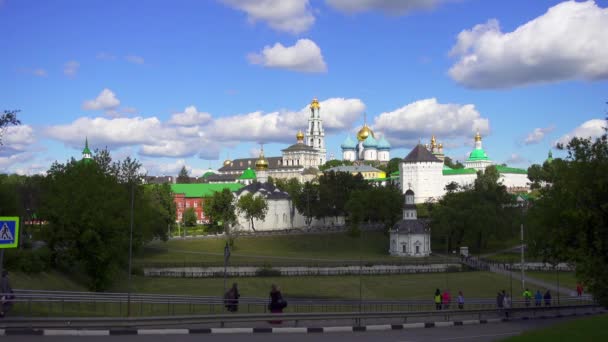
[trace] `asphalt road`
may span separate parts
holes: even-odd
[[[507,337],[517,335],[527,330],[536,329],[574,319],[569,317],[556,319],[517,321],[477,325],[430,328],[424,328],[375,332],[345,333],[321,333],[317,334],[311,333],[272,334],[268,333],[244,334],[214,334],[180,335],[140,335],[116,336],[3,336],[1,341],[38,342],[55,342],[64,341],[73,342],[85,340],[90,341],[116,342],[129,341],[142,342],[207,341],[250,341],[257,342],[280,341],[298,342],[311,341],[339,341],[410,342],[439,341],[471,341],[475,342],[488,341],[498,341]]]

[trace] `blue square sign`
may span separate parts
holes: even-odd
[[[0,217],[0,249],[5,248],[15,248],[18,246],[19,228],[19,217]]]

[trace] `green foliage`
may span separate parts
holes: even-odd
[[[352,174],[344,172],[328,172],[319,178],[318,193],[319,194],[318,201],[315,206],[314,216],[318,218],[333,216],[346,216],[346,204],[350,196],[353,191],[369,189],[370,185],[366,182],[360,174],[353,176]]]
[[[432,233],[435,238],[447,237],[449,251],[458,246],[468,246],[474,251],[478,251],[486,247],[490,241],[506,238],[512,234],[514,217],[519,216],[517,209],[513,207],[514,203],[512,197],[506,192],[506,187],[498,183],[499,174],[495,167],[489,166],[483,173],[479,171],[473,187],[464,188],[460,191],[449,191],[430,211],[432,226]]]
[[[402,161],[402,158],[396,157],[397,158],[392,158],[387,164],[385,168],[383,169],[386,173],[387,177],[389,177],[391,173],[392,173],[399,170],[399,165]]]
[[[129,165],[116,174],[107,168],[101,168],[95,163],[83,163],[72,160],[64,165],[56,163],[51,167],[43,184],[41,207],[41,217],[48,221],[44,236],[50,250],[53,265],[71,271],[79,271],[88,277],[88,287],[93,290],[103,290],[109,287],[126,264],[129,248],[131,191],[134,195],[134,214],[133,247],[135,251],[152,238],[166,238],[167,222],[171,210],[159,211],[159,203],[154,200],[153,191],[146,191],[143,186],[137,184],[137,178],[128,175],[137,175],[137,162],[133,160],[115,165]]]
[[[319,185],[315,183],[307,182],[302,187],[301,191],[297,191],[293,201],[297,210],[305,217],[305,222],[308,227],[311,223],[313,218],[319,210]]]
[[[184,164],[181,169],[177,177],[176,182],[180,184],[186,184],[190,183],[190,178],[187,170]]]
[[[444,164],[447,166],[453,169],[460,169],[464,168],[464,166],[460,161],[456,161],[454,164],[453,160],[450,157],[446,156],[445,155]]]
[[[48,270],[51,262],[51,251],[46,246],[35,250],[29,249],[6,249],[4,262],[6,268],[12,271],[19,271],[28,274],[36,274]]]
[[[352,226],[357,226],[362,222],[382,222],[387,230],[391,228],[401,218],[401,209],[403,201],[403,197],[400,190],[396,186],[389,185],[384,187],[374,187],[367,189],[356,190],[352,192],[346,206],[346,210]]]
[[[196,226],[197,220],[196,212],[194,208],[188,208],[184,211],[182,219],[183,224],[187,227],[192,227]]]
[[[220,192],[214,192],[213,197],[208,200],[206,208],[206,213],[213,224],[221,226],[226,233],[230,234],[229,227],[235,224],[237,218],[235,212],[236,208],[233,193],[228,189],[224,189]]]
[[[324,165],[319,166],[319,170],[321,171],[325,171],[331,168],[339,166],[350,166],[354,164],[350,161],[333,159],[335,160],[331,160],[327,161]]]
[[[532,251],[548,262],[567,261],[576,263],[577,275],[603,305],[608,305],[608,242],[608,168],[608,138],[605,134],[596,140],[573,138],[566,147],[568,157],[564,160],[556,159],[550,164],[545,163],[533,179],[540,187],[540,195],[529,212],[529,221]]]
[[[265,266],[258,269],[257,269],[255,273],[257,277],[277,277],[281,276],[281,271],[276,269],[274,269],[269,266]]]
[[[261,196],[255,196],[251,193],[247,193],[239,198],[237,204],[237,208],[239,212],[243,213],[246,219],[250,221],[251,226],[250,226],[253,231],[255,231],[254,220],[264,220],[265,217],[268,210],[268,205],[266,200]]]

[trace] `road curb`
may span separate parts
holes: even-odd
[[[558,314],[554,316],[543,316],[531,317],[527,316],[507,319],[488,319],[457,321],[426,322],[414,323],[353,326],[311,327],[259,327],[245,328],[241,327],[235,328],[181,328],[153,329],[149,328],[135,329],[42,329],[12,328],[0,329],[0,336],[11,335],[9,336],[24,335],[65,336],[96,336],[119,335],[173,335],[196,334],[248,334],[297,333],[301,334],[343,332],[356,332],[379,331],[434,328],[469,325],[476,324],[485,324],[538,319],[560,318],[565,316]],[[607,311],[600,311],[593,313],[586,313],[567,315],[570,316],[587,316],[597,314],[605,314]]]

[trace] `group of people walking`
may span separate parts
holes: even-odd
[[[447,288],[443,293],[437,288],[434,295],[434,301],[436,310],[449,310],[452,301],[452,297],[449,290]],[[459,309],[464,309],[464,297],[462,291],[458,291],[457,304]]]
[[[274,284],[271,285],[271,290],[269,294],[269,299],[268,310],[272,313],[282,313],[287,306],[287,301],[283,297],[281,292],[278,286]],[[233,283],[232,287],[225,293],[224,298],[224,305],[228,311],[233,312],[238,312],[238,307],[240,295],[237,283]],[[282,323],[279,321],[271,321],[271,323]]]

